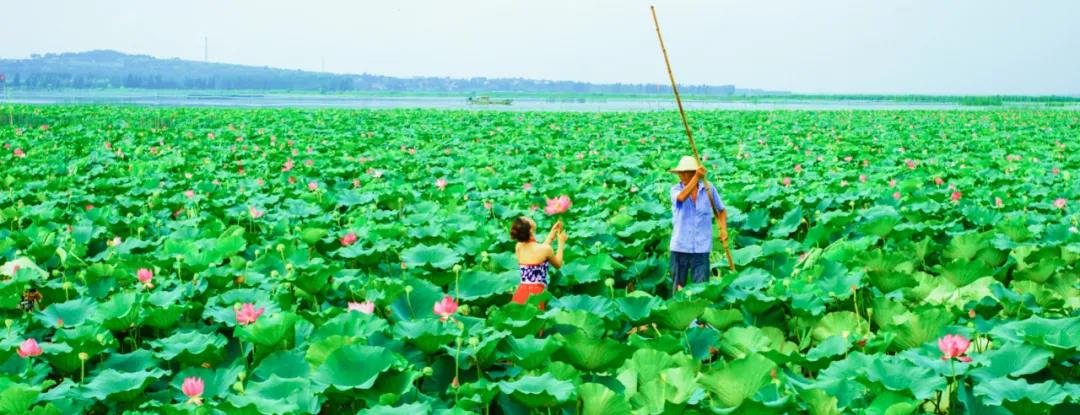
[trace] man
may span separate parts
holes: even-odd
[[[676,167],[670,171],[678,175],[679,183],[671,187],[672,215],[673,229],[670,244],[670,267],[672,278],[672,293],[680,290],[687,282],[687,273],[691,274],[692,282],[704,282],[708,280],[710,273],[709,257],[713,241],[712,224],[714,217],[713,207],[709,199],[710,191],[719,217],[720,239],[726,243],[728,237],[726,220],[727,216],[726,210],[715,187],[710,185],[707,191],[704,183],[706,170],[698,164],[694,157],[684,156]]]

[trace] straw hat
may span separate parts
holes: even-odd
[[[691,156],[683,156],[680,160],[677,166],[669,171],[675,173],[686,171],[690,172],[695,171],[699,168],[699,165],[695,159]]]

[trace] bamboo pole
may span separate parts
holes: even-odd
[[[669,78],[676,101],[680,116],[695,160],[699,166],[702,166],[698,151],[685,113],[673,74],[666,49],[662,37],[654,6],[650,6],[652,16]],[[720,217],[720,213],[716,207],[716,202],[713,197],[710,184],[703,176],[701,179],[705,187],[710,204],[714,213],[714,217],[719,224]],[[721,240],[731,271],[735,271],[735,267],[727,239],[721,239]]]

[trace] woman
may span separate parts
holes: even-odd
[[[561,220],[554,224],[546,239],[543,243],[537,243],[535,235],[536,223],[528,217],[518,217],[511,225],[510,234],[513,239],[517,241],[515,252],[520,267],[521,275],[520,283],[511,301],[524,305],[531,295],[542,293],[548,284],[547,272],[549,263],[559,269],[563,264],[563,256],[567,235],[563,230]],[[557,251],[553,250],[550,242],[558,236],[559,246]],[[544,311],[545,303],[540,303],[539,308]]]

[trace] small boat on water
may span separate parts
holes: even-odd
[[[492,99],[488,96],[477,96],[475,97],[471,96],[467,98],[467,103],[474,105],[510,105],[512,101],[511,99]]]

